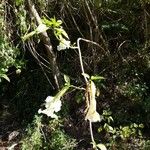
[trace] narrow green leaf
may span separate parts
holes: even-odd
[[[70,84],[70,80],[69,76],[65,75],[64,74],[64,78],[65,82]]]
[[[65,30],[62,30],[62,35],[63,35],[68,39],[69,39],[68,35]]]
[[[22,40],[25,41],[31,37],[35,34],[36,34],[36,31],[33,31],[27,34],[22,37]]]
[[[101,76],[91,76],[91,80],[104,80],[105,78]]]

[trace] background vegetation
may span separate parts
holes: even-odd
[[[84,68],[86,73],[91,76],[100,75],[106,79],[95,82],[97,87],[97,111],[103,116],[103,120],[99,123],[93,123],[93,130],[96,142],[104,144],[108,149],[113,150],[141,149],[146,150],[150,149],[150,135],[149,131],[150,127],[150,33],[150,0],[57,0],[53,1],[41,0],[31,0],[41,18],[55,18],[62,21],[63,28],[67,33],[72,44],[76,42],[79,37],[93,41],[99,44],[99,46],[85,42],[81,42],[81,48]],[[41,34],[36,34],[25,41],[21,38],[31,31],[35,31],[38,25],[30,9],[28,1],[22,0],[2,0],[0,7],[0,68],[0,147],[13,147],[26,150],[29,149],[39,150],[37,149],[68,150],[74,149],[83,150],[92,149],[90,142],[90,134],[88,124],[84,119],[85,101],[85,96],[83,91],[78,89],[70,89],[65,95],[62,100],[62,109],[58,114],[60,119],[56,120],[37,113],[42,106],[47,96],[51,95],[55,95],[58,91],[54,77],[57,70],[61,74],[58,77],[62,82],[61,86],[66,82],[62,80],[64,73],[68,75],[72,84],[81,87],[86,87],[81,74],[78,52],[76,49],[68,49],[57,52],[57,47],[59,42],[54,33],[54,26],[46,31],[50,39],[50,43],[52,47],[52,53],[48,52],[45,46],[45,39],[41,38]],[[51,53],[56,62],[51,62]]]

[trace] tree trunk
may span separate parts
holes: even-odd
[[[50,62],[51,66],[50,66],[52,69],[52,71],[55,82],[56,86],[55,84],[56,89],[58,89],[59,90],[61,86],[62,88],[62,81],[60,71],[57,64],[56,59],[55,53],[53,52],[53,48],[49,37],[48,36],[47,32],[45,31],[41,33],[40,32],[40,37],[42,42],[44,43],[46,50],[49,62]],[[39,25],[42,24],[41,18],[40,17],[36,9],[35,10],[35,6],[30,2],[32,1],[28,0],[28,4],[30,13],[32,14],[36,21],[38,26]]]

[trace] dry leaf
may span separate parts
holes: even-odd
[[[86,96],[87,102],[87,108],[88,106],[87,111],[87,113],[85,119],[86,120],[88,120],[92,122],[96,122],[101,121],[100,115],[99,114],[96,110],[96,101],[95,97],[96,91],[96,87],[93,81],[90,81],[90,82],[87,88],[87,95],[89,96]]]

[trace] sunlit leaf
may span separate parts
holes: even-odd
[[[107,150],[107,149],[104,144],[97,144],[96,146],[101,150]]]
[[[10,82],[10,81],[9,77],[5,74],[0,74],[0,77],[3,78],[9,82]]]
[[[70,83],[70,79],[69,76],[65,75],[64,74],[64,79],[66,83]]]
[[[65,30],[63,30],[62,33],[68,40],[69,38],[69,37]]]
[[[22,37],[22,40],[25,41],[31,37],[36,34],[36,31],[33,31],[27,34]]]
[[[49,28],[44,24],[40,24],[36,29],[36,33],[38,34],[42,32],[44,32]]]

